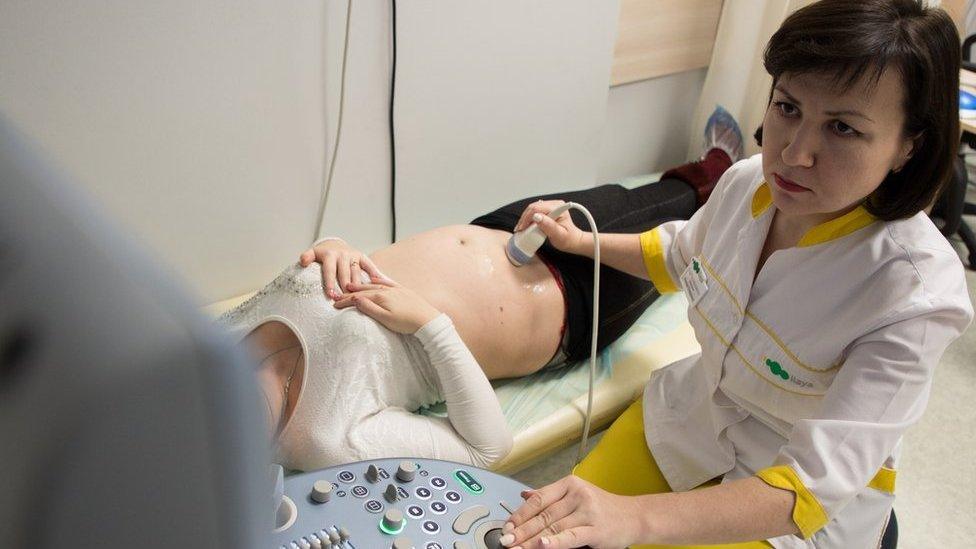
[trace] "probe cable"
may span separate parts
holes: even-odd
[[[594,267],[593,288],[591,350],[590,357],[589,380],[586,412],[581,439],[575,462],[577,465],[582,459],[587,443],[591,426],[592,413],[598,341],[599,313],[600,268],[601,264],[599,234],[596,223],[590,212],[580,204],[571,202],[569,208],[580,211],[586,219],[593,235],[593,247]]]

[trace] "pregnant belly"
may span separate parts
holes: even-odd
[[[514,267],[506,258],[504,247],[511,233],[469,225],[457,225],[432,230],[414,236],[371,254],[371,258],[386,275],[423,296],[435,307],[450,316],[463,340],[490,379],[530,374],[548,362],[558,347],[565,312],[562,294],[547,267],[537,257],[523,267]]]

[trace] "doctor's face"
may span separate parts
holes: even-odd
[[[903,86],[898,70],[886,70],[875,86],[869,86],[865,78],[845,91],[838,90],[824,74],[783,74],[777,82],[763,122],[762,143],[763,172],[772,192],[773,202],[781,213],[820,223],[840,216],[852,210],[879,186],[890,171],[900,169],[910,156],[913,141],[904,135]]]

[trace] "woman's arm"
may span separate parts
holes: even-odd
[[[728,482],[717,486],[685,492],[636,496],[621,496],[609,493],[577,477],[570,476],[543,488],[523,493],[527,501],[512,516],[504,530],[510,537],[503,538],[502,542],[511,547],[559,549],[589,545],[595,547],[614,547],[638,544],[658,544],[677,545],[730,543],[759,540],[798,532],[792,518],[794,496],[791,492],[772,487],[755,477]]]
[[[429,457],[464,462],[486,467],[508,454],[512,446],[512,437],[494,391],[481,368],[461,339],[449,317],[439,312],[416,293],[399,286],[354,284],[349,286],[353,292],[335,303],[337,309],[353,306],[393,331],[414,336],[421,342],[431,362],[448,409],[448,420],[419,416],[401,408],[389,408],[371,418],[362,426],[362,430],[387,433],[382,439],[383,451],[412,455],[422,454]]]

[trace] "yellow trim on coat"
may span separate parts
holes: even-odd
[[[754,194],[751,207],[752,217],[756,218],[766,211],[772,203],[771,191],[766,181],[764,181],[757,189]]]
[[[861,205],[842,216],[820,224],[807,231],[797,244],[798,247],[808,247],[837,239],[850,234],[875,222],[876,218]]]
[[[787,356],[803,369],[816,373],[825,373],[840,368],[841,362],[826,368],[819,368],[808,365],[800,360],[786,345],[778,335],[750,311],[744,310],[742,306],[723,280],[702,255],[699,259],[712,278],[717,281],[736,307],[739,313],[750,319],[758,325],[780,348]]]
[[[824,393],[805,393],[785,388],[768,379],[750,363],[735,344],[730,342],[724,338],[706,315],[705,315],[697,305],[693,307],[701,317],[719,341],[726,347],[732,350],[748,368],[751,371],[758,377],[773,387],[782,391],[800,396],[815,397],[823,397]]]
[[[657,228],[641,233],[639,238],[644,264],[651,281],[660,293],[672,293],[680,290],[672,279],[667,269],[664,257],[665,252],[661,243],[661,238]]]
[[[853,210],[839,217],[817,225],[808,230],[798,242],[797,247],[807,247],[831,241],[850,234],[873,223],[877,219],[862,206],[859,206]],[[769,184],[764,180],[754,193],[751,205],[751,214],[754,219],[763,214],[773,203]]]
[[[808,539],[827,524],[828,518],[826,513],[814,494],[805,487],[794,470],[789,465],[778,465],[761,470],[755,475],[771,486],[791,491],[796,495],[792,518],[804,539]]]
[[[896,470],[884,467],[882,467],[868,485],[868,487],[881,491],[893,494],[895,490],[896,477],[897,473]]]

